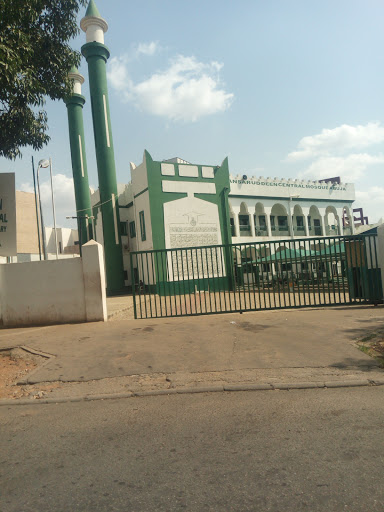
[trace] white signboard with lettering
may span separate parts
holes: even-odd
[[[188,249],[168,253],[168,281],[175,281],[187,279],[221,277],[225,275],[222,252],[214,248],[210,249],[189,249],[193,247],[221,245],[222,242],[218,209],[217,205],[194,197],[188,197],[164,203],[164,221],[166,249]]]
[[[16,205],[15,182],[15,173],[0,173],[0,256],[13,256],[17,254],[16,235]]]

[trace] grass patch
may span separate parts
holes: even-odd
[[[376,360],[381,368],[384,368],[384,329],[380,329],[370,333],[358,340],[357,339],[356,345],[359,350]]]

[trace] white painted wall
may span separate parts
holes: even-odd
[[[60,241],[61,243],[61,250],[63,254],[66,247],[71,247],[75,246],[75,241],[78,241],[78,233],[77,229],[65,228],[57,228],[57,233],[58,251],[60,255]],[[55,232],[54,228],[50,227],[46,227],[45,229],[46,243],[47,253],[56,254]]]
[[[84,245],[83,257],[59,260],[41,261],[0,265],[0,317],[4,326],[8,327],[94,321],[103,321],[107,320],[106,309],[104,261],[102,247],[95,242],[91,241]]]
[[[141,192],[148,187],[148,183],[146,163],[145,155],[144,154],[143,162],[139,165],[137,167],[131,164],[131,170],[132,186],[133,194],[135,195]]]

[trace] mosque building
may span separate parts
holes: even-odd
[[[131,182],[117,186],[106,74],[106,64],[110,54],[104,43],[104,35],[108,28],[107,22],[102,18],[93,0],[90,0],[85,16],[81,21],[81,28],[86,34],[86,44],[81,48],[88,64],[91,101],[99,182],[99,189],[90,196],[87,172],[82,113],[85,99],[81,94],[81,84],[85,81],[75,68],[69,73],[74,83],[73,94],[67,101],[72,162],[79,229],[83,232],[81,238],[85,241],[93,237],[104,245],[108,294],[113,294],[131,284],[132,273],[138,270],[129,268],[131,252],[180,248],[287,240],[353,234],[354,230],[352,205],[355,198],[354,184],[340,184],[340,180],[324,181],[313,181],[230,175],[227,157],[220,165],[190,163],[178,158],[162,161],[153,160],[148,151],[144,151],[143,161],[138,165],[130,164]]]

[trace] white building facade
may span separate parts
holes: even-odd
[[[253,243],[284,240],[299,240],[305,238],[323,238],[353,234],[352,205],[355,198],[354,184],[328,183],[312,181],[240,176],[230,176],[226,158],[220,166],[192,164],[178,158],[160,162],[152,160],[148,152],[144,152],[143,162],[137,166],[131,163],[131,183],[118,186],[118,196],[120,220],[119,232],[122,246],[126,286],[131,286],[133,273],[136,283],[140,280],[146,281],[146,273],[151,272],[151,281],[160,280],[159,276],[155,279],[151,270],[130,267],[130,253],[138,251],[168,250],[192,247]],[[103,242],[103,230],[101,217],[99,192],[95,191],[91,196],[97,242]],[[226,271],[209,261],[210,272],[220,279]]]
[[[230,177],[229,209],[230,207],[232,237],[233,243],[248,243],[252,241],[262,242],[279,239],[311,237],[321,237],[343,235],[350,235],[354,233],[352,204],[355,199],[354,184],[338,184],[315,181],[285,179],[241,176]]]

